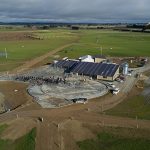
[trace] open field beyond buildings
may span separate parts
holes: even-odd
[[[7,59],[4,57],[0,57],[0,71],[8,71],[13,69],[14,68],[24,64],[25,62],[49,52],[50,51],[61,46],[75,41],[77,37],[76,34],[77,33],[71,33],[70,31],[66,30],[50,30],[48,31],[28,31],[24,32],[18,31],[0,32],[0,51],[1,53],[4,52],[5,48],[6,48],[8,54],[8,58]]]
[[[82,29],[81,34],[82,35],[80,41],[71,47],[70,48],[66,48],[63,52],[59,53],[64,56],[68,56],[74,58],[74,57],[78,57],[82,55],[91,54],[91,55],[96,54],[101,54],[101,50],[100,52],[101,46],[103,50],[103,54],[107,56],[150,56],[150,43],[149,45],[150,38],[150,34],[141,33],[123,32],[104,30],[83,30]]]
[[[5,57],[0,57],[0,71],[7,71],[22,65],[27,61],[32,60],[32,59],[47,53],[50,51],[60,47],[66,44],[73,43],[73,46],[64,49],[57,53],[58,57],[57,58],[53,57],[49,57],[42,62],[47,63],[54,59],[58,59],[60,55],[60,57],[65,57],[67,56],[71,58],[76,58],[82,55],[90,54],[92,55],[97,54],[101,54],[100,47],[102,47],[102,51],[104,55],[109,56],[150,56],[150,43],[149,45],[150,38],[150,34],[144,33],[121,32],[108,30],[84,30],[74,31],[62,29],[53,29],[49,30],[43,30],[23,31],[0,31],[0,52],[4,52],[5,48],[7,49],[8,59],[5,59]]]

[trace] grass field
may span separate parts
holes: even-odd
[[[14,141],[8,140],[4,140],[0,138],[0,150],[34,150],[35,148],[35,142],[36,130],[34,127],[31,131],[24,136]],[[7,125],[1,125],[0,128],[0,136],[1,134],[7,127]]]
[[[81,38],[80,41],[73,46],[69,48],[67,48],[60,53],[59,54],[63,56],[68,56],[72,58],[82,56],[80,55],[92,54],[90,55],[97,54],[101,54],[100,49],[101,46],[103,50],[103,54],[107,56],[150,56],[150,43],[149,45],[150,38],[150,34],[144,33],[127,32],[123,32],[103,30],[82,30],[80,34],[81,34]]]
[[[101,132],[98,134],[96,139],[88,139],[83,141],[77,142],[78,146],[79,146],[80,150],[146,150],[150,149],[150,140],[149,131],[136,130],[134,129],[111,128],[109,129],[105,129]]]
[[[146,119],[150,120],[150,105],[147,103],[146,102],[143,96],[136,96],[132,97],[123,101],[123,102],[119,104],[115,107],[111,109],[106,111],[105,113],[109,115],[121,116],[125,117],[129,117],[136,118],[136,116],[140,119]]]
[[[4,125],[0,125],[0,135],[7,127],[7,125],[5,123]]]
[[[7,59],[4,57],[0,57],[0,71],[5,71],[10,70],[24,63],[25,61],[30,60],[41,55],[50,51],[65,44],[73,42],[76,38],[77,38],[76,33],[72,33],[68,30],[52,30],[47,31],[32,31],[33,35],[42,39],[42,40],[21,40],[16,40],[0,41],[0,52],[4,52],[4,51],[6,47],[8,55],[8,59]],[[11,32],[7,32],[7,34],[14,32],[16,33],[18,31],[9,31]],[[1,31],[0,33],[3,32],[5,31]]]
[[[32,39],[26,40],[10,40],[0,41],[0,52],[4,52],[5,47],[8,53],[8,59],[5,59],[5,57],[0,57],[0,71],[7,71],[12,69],[18,66],[23,64],[25,61],[30,60],[43,54],[49,51],[62,45],[67,44],[72,42],[76,43],[72,46],[58,53],[62,58],[67,56],[71,58],[76,58],[82,55],[90,54],[92,55],[96,54],[100,54],[100,47],[104,48],[103,49],[103,54],[107,56],[150,56],[150,43],[149,45],[150,38],[150,34],[144,33],[126,32],[122,32],[107,30],[84,30],[74,31],[62,29],[53,29],[49,30],[19,31],[0,31],[0,33],[12,33],[23,32],[32,33],[34,37],[42,39],[43,40],[30,40]],[[75,40],[80,39],[78,42]]]

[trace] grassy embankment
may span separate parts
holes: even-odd
[[[0,150],[34,150],[35,148],[35,144],[36,130],[34,127],[31,131],[22,137],[14,141],[1,139],[1,137],[0,138]],[[7,125],[1,125],[0,128],[0,137],[1,135],[1,134],[7,127]]]
[[[150,99],[149,95],[143,95],[142,92],[146,90],[146,91],[150,88],[150,84],[143,80],[139,80],[137,83],[140,87],[144,87],[144,89],[137,89],[136,87],[134,88],[138,90],[137,91],[133,91],[136,95],[131,96],[128,98],[127,98],[122,102],[113,108],[109,110],[105,111],[106,114],[111,115],[125,117],[129,117],[133,118],[142,119],[150,120]],[[145,76],[150,77],[150,71],[148,71],[144,73]],[[132,93],[132,91],[130,92]]]
[[[109,110],[108,109],[105,113],[109,115],[119,116],[126,117],[136,118],[137,117],[139,119],[146,119],[150,120],[150,106],[146,101],[144,97],[145,96],[137,95],[139,96],[135,96],[125,100],[124,101],[113,108]]]
[[[150,149],[150,132],[145,130],[130,129],[120,128],[103,128],[97,136],[96,139],[89,139],[82,141],[77,142],[77,144],[80,150],[146,150]]]

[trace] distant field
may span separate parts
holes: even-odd
[[[136,118],[136,116],[140,119],[146,119],[150,120],[150,106],[145,100],[143,96],[135,96],[130,98],[126,100],[124,100],[124,101],[113,108],[109,110],[108,109],[105,113],[109,115],[121,116],[125,117],[129,117]]]
[[[65,49],[57,54],[63,57],[67,56],[71,58],[76,58],[82,55],[92,54],[90,55],[100,54],[100,47],[102,47],[103,54],[107,56],[150,56],[150,34],[146,33],[124,32],[115,31],[107,30],[83,30],[75,31],[64,29],[53,29],[49,30],[35,30],[29,31],[25,30],[11,31],[6,31],[0,30],[0,39],[2,34],[6,37],[0,41],[0,52],[4,52],[6,47],[8,53],[8,57],[7,61],[4,57],[0,57],[0,71],[6,71],[11,70],[16,67],[23,64],[25,61],[30,60],[41,55],[50,51],[53,49],[69,43],[74,42],[75,44],[70,47]],[[21,33],[26,33],[31,34],[31,37],[29,38],[22,39]],[[18,39],[13,37],[11,33],[19,34]],[[45,62],[49,62],[48,58],[47,60],[42,61]],[[57,57],[53,59],[58,59]],[[79,39],[79,41],[76,40]]]
[[[102,51],[104,55],[109,56],[150,56],[150,42],[149,44],[150,38],[150,34],[145,33],[125,32],[114,31],[104,30],[82,30],[81,33],[82,35],[80,41],[73,46],[69,48],[67,48],[59,54],[63,56],[68,56],[74,58],[74,57],[78,57],[81,55],[91,54],[92,55],[97,54],[101,54],[100,49],[101,46],[103,50]]]
[[[0,57],[0,71],[5,71],[10,70],[22,64],[26,61],[39,56],[65,44],[73,42],[76,38],[77,38],[76,33],[72,33],[71,31],[67,30],[47,30],[45,31],[31,31],[33,32],[25,31],[28,33],[32,33],[32,37],[29,39],[16,39],[16,37],[11,39],[9,39],[9,33],[12,36],[12,33],[15,32],[15,37],[17,32],[17,31],[12,31],[7,32],[5,31],[5,34],[8,34],[5,38],[5,40],[0,40],[0,52],[4,52],[4,51],[6,47],[8,55],[8,59],[7,59],[4,57]],[[4,33],[2,30],[0,33],[0,34]],[[7,37],[8,35],[8,40],[7,41]],[[21,31],[18,32],[20,34]],[[34,38],[36,39],[31,39]]]
[[[77,142],[78,146],[79,146],[80,150],[146,150],[150,149],[150,141],[149,130],[148,132],[143,130],[128,129],[118,128],[109,128],[111,129],[106,129],[98,134],[96,139],[88,139],[83,141]]]

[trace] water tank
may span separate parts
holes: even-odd
[[[128,70],[129,66],[128,63],[124,63],[123,66],[123,75],[127,75],[128,74]]]

